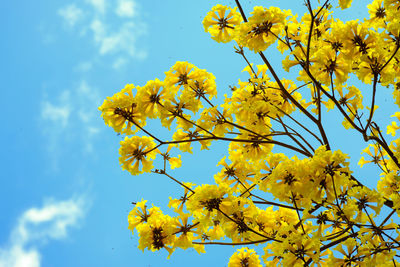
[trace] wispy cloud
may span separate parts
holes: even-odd
[[[89,86],[87,82],[83,80],[76,89],[77,97],[80,100],[76,103],[78,108],[76,109],[78,122],[77,123],[82,126],[82,133],[81,137],[84,145],[83,148],[85,153],[93,153],[93,143],[94,137],[100,133],[100,128],[96,126],[103,122],[99,120],[99,116],[97,108],[100,103],[100,97],[97,92],[93,87]]]
[[[81,1],[79,6],[72,4],[62,8],[58,12],[63,19],[68,25],[79,26],[74,28],[78,37],[90,37],[99,55],[103,57],[110,55],[117,58],[110,66],[114,68],[120,68],[127,64],[121,64],[121,58],[142,59],[146,58],[147,54],[145,49],[140,46],[140,39],[147,34],[147,25],[142,20],[140,14],[140,7],[135,0],[113,0],[109,1],[99,0],[88,0]],[[110,62],[108,58],[106,62]]]
[[[58,159],[63,152],[63,147],[71,142],[79,144],[82,149],[81,153],[91,153],[93,149],[93,144],[96,140],[96,136],[100,133],[100,127],[101,121],[98,117],[98,112],[97,108],[101,104],[100,97],[96,88],[88,84],[85,80],[82,80],[71,88],[62,92],[54,97],[44,96],[41,107],[39,124],[42,129],[47,141],[47,148],[51,157],[53,171],[58,169]]]
[[[83,10],[77,7],[73,4],[70,4],[65,7],[58,10],[58,14],[62,17],[67,24],[72,27],[80,20],[83,18]]]
[[[119,0],[118,3],[117,7],[115,11],[118,16],[123,17],[127,17],[131,18],[135,16],[137,11],[136,3],[134,1],[130,0]]]
[[[58,240],[67,238],[69,228],[79,226],[79,223],[85,214],[88,208],[87,201],[81,197],[79,198],[72,198],[68,200],[62,201],[47,200],[41,208],[31,208],[25,211],[18,219],[16,224],[9,237],[8,243],[0,247],[0,267],[39,267],[42,256],[40,252],[40,247],[53,239]]]
[[[120,57],[118,58],[114,61],[112,65],[113,69],[116,69],[117,70],[121,68],[127,64],[128,62],[128,60],[126,58]]]
[[[50,121],[51,123],[56,124],[60,127],[64,128],[67,127],[69,120],[71,112],[70,101],[70,92],[68,91],[63,91],[60,96],[57,104],[52,103],[48,101],[44,101],[42,104],[41,114],[41,118],[46,121]]]
[[[133,22],[126,22],[121,25],[117,31],[111,31],[107,29],[107,25],[102,20],[98,19],[94,19],[91,24],[91,30],[93,31],[94,39],[99,49],[99,53],[102,55],[109,54],[125,54],[133,58],[143,58],[147,55],[145,52],[137,49],[136,45],[138,36],[144,34],[145,27],[141,25],[138,25]]]
[[[93,64],[89,61],[84,61],[80,63],[76,66],[75,70],[79,72],[87,72],[91,70],[93,66]]]
[[[105,13],[106,9],[106,2],[103,0],[86,0],[86,2],[87,2],[93,6],[96,11],[101,13]]]

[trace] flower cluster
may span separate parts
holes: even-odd
[[[211,244],[242,246],[230,258],[228,266],[282,266],[397,266],[400,246],[399,220],[400,214],[400,145],[399,130],[400,112],[395,111],[385,133],[375,117],[379,91],[391,89],[394,105],[400,106],[400,2],[393,0],[373,0],[369,7],[369,19],[344,21],[334,18],[333,6],[327,1],[315,1],[321,6],[315,6],[309,1],[305,1],[308,12],[300,17],[280,8],[256,6],[247,18],[239,0],[235,8],[217,4],[203,19],[204,28],[216,42],[236,42],[235,51],[247,64],[243,70],[248,77],[237,82],[220,105],[212,103],[217,95],[215,75],[188,62],[177,62],[166,72],[164,80],[154,79],[142,86],[126,85],[121,91],[106,99],[99,109],[106,125],[125,136],[120,148],[120,165],[134,176],[148,171],[168,177],[182,188],[182,195],[170,197],[169,203],[170,213],[165,214],[157,206],[147,207],[145,199],[136,203],[128,217],[129,229],[139,234],[139,249],[157,250],[166,249],[170,255],[177,249],[195,248],[199,253],[205,252],[205,246]],[[215,141],[229,143],[227,155],[215,163],[219,169],[214,176],[215,184],[197,185],[180,181],[169,171],[182,165],[181,153],[173,156],[172,149],[192,153],[197,147],[208,150]],[[376,189],[370,188],[372,177],[358,177],[357,166],[350,165],[347,147],[341,150],[333,147],[336,135],[326,133],[324,111],[334,110],[341,117],[344,128],[353,130],[365,144],[358,166],[375,165],[380,173]],[[296,81],[281,77],[264,54],[275,42],[282,55],[282,70],[298,73]],[[161,137],[159,132],[148,130],[147,119],[156,119],[171,132],[169,137]],[[248,60],[247,51],[260,56],[261,64],[255,65]],[[352,0],[338,0],[338,7],[345,9],[351,7]],[[250,247],[261,244],[261,256]],[[286,154],[278,153],[277,149],[283,149]],[[147,136],[136,136],[139,131]]]

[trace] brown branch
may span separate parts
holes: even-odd
[[[261,240],[245,242],[229,242],[231,243],[225,242],[193,242],[192,240],[192,244],[207,245],[228,245],[232,246],[239,245],[246,245],[262,243],[267,242],[273,240],[271,239],[265,239]],[[275,240],[278,242],[282,242],[283,241]]]

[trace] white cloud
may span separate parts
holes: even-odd
[[[78,36],[84,38],[89,36],[92,40],[95,47],[94,51],[97,51],[101,58],[109,55],[118,58],[125,58],[144,59],[147,55],[144,49],[140,49],[140,39],[147,34],[147,26],[140,18],[139,6],[135,0],[112,0],[108,1],[102,0],[86,0],[87,5],[81,4],[81,6],[70,5],[64,8],[59,11],[60,15],[71,25],[78,25],[74,29]],[[117,69],[126,65],[127,59],[124,63],[120,60],[116,61],[114,59],[114,64],[110,64],[110,67]],[[77,67],[83,73],[92,67],[87,65],[81,65]],[[113,12],[106,12],[108,7],[113,7]]]
[[[80,220],[84,215],[88,206],[83,198],[73,198],[63,201],[59,201],[49,200],[45,202],[42,208],[32,208],[27,210],[18,218],[17,223],[10,235],[9,240],[7,245],[0,247],[0,267],[39,267],[41,259],[40,246],[52,239],[56,239],[60,240],[67,237],[69,228],[78,226]]]
[[[42,127],[43,131],[47,138],[47,148],[51,155],[52,166],[54,170],[58,170],[58,159],[62,152],[65,142],[72,141],[82,143],[82,152],[92,153],[92,144],[96,139],[95,137],[99,134],[102,121],[99,116],[98,106],[101,104],[101,99],[96,89],[88,84],[85,80],[81,80],[73,89],[63,91],[58,97],[56,96],[54,100],[48,100],[46,95],[42,103],[40,116],[41,120],[40,123]]]
[[[80,20],[82,19],[83,15],[83,11],[79,8],[77,7],[73,4],[72,4],[58,10],[58,14],[63,17],[63,18],[68,25],[72,27]]]
[[[92,87],[88,85],[86,81],[81,81],[81,82],[77,89],[77,94],[79,98],[82,101],[78,110],[78,117],[80,121],[80,124],[84,125],[83,129],[82,138],[84,145],[84,152],[89,153],[93,153],[93,143],[94,137],[100,133],[100,129],[93,122],[97,122],[101,123],[97,108],[100,102],[100,98],[96,91]]]
[[[128,63],[128,60],[126,58],[120,57],[116,59],[112,65],[113,69],[119,70],[117,69],[119,69]]]
[[[101,13],[105,13],[106,8],[106,4],[104,0],[87,0],[87,2],[91,4],[95,9],[96,11]]]
[[[88,127],[88,132],[89,136],[92,136],[98,134],[100,132],[99,128],[93,127]]]
[[[117,7],[115,11],[118,16],[123,17],[130,17],[130,18],[135,16],[137,7],[135,2],[134,1],[126,0],[119,0]]]
[[[0,249],[0,267],[40,267],[40,255],[37,250],[30,249],[29,250],[17,245],[16,245],[8,249]]]
[[[41,114],[41,119],[46,120],[50,121],[55,124],[64,128],[68,125],[69,118],[71,113],[71,110],[69,104],[69,91],[65,91],[60,95],[59,100],[60,104],[56,104],[50,103],[49,101],[45,101],[42,103]]]
[[[80,63],[76,66],[75,70],[81,72],[87,72],[91,70],[93,66],[93,64],[92,63],[88,61],[85,61]]]
[[[97,107],[100,103],[100,98],[97,92],[93,87],[89,86],[85,80],[82,80],[76,89],[77,98],[80,100],[76,104],[76,109],[79,120],[86,126],[86,129],[93,127],[91,123],[97,121],[98,117],[97,111],[98,113]]]
[[[95,107],[94,111],[97,111],[97,106],[95,105],[99,105],[100,97],[97,90],[93,87],[88,84],[85,80],[81,80],[79,84],[76,88],[75,90],[79,97],[81,101],[79,105],[82,107],[85,107],[89,109],[88,112],[94,114],[93,107]]]
[[[108,26],[98,19],[94,19],[91,24],[91,29],[93,32],[95,41],[98,45],[99,49],[99,53],[102,55],[110,54],[114,54],[118,53],[123,54],[125,53],[132,57],[139,58],[143,58],[143,52],[137,49],[136,45],[138,37],[145,33],[145,25],[138,25],[133,22],[127,22],[123,23],[117,31],[108,31],[107,27]]]

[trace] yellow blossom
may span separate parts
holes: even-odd
[[[142,137],[134,136],[132,137],[127,137],[121,142],[121,146],[119,152],[121,156],[120,156],[119,160],[123,170],[127,170],[133,175],[137,175],[144,172],[150,172],[153,167],[153,163],[152,162],[155,158],[157,153],[159,152],[152,138],[148,137]],[[142,167],[140,171],[140,164]]]
[[[244,266],[253,267],[262,267],[259,257],[255,251],[246,247],[242,248],[237,250],[231,257],[228,264],[228,267],[240,267]]]
[[[276,41],[277,37],[283,32],[286,17],[290,15],[290,12],[286,11],[282,11],[276,7],[265,8],[260,6],[254,7],[251,18],[250,16],[247,22],[243,23],[239,25],[235,31],[235,39],[240,46],[246,47],[255,52],[263,51]]]
[[[352,2],[352,0],[339,0],[339,5],[341,9],[346,9],[350,7]]]
[[[203,24],[205,31],[211,33],[211,38],[219,42],[227,43],[233,39],[233,34],[235,27],[241,23],[242,21],[241,15],[236,11],[237,9],[236,7],[232,9],[232,8],[218,4],[218,5],[214,6],[210,12],[208,12],[203,21]]]
[[[118,93],[112,96],[107,98],[99,108],[102,113],[101,116],[103,117],[105,124],[113,128],[117,133],[132,134],[138,130],[137,126],[145,126],[145,118],[144,116],[137,107],[137,101],[133,95],[134,85],[128,84]]]

